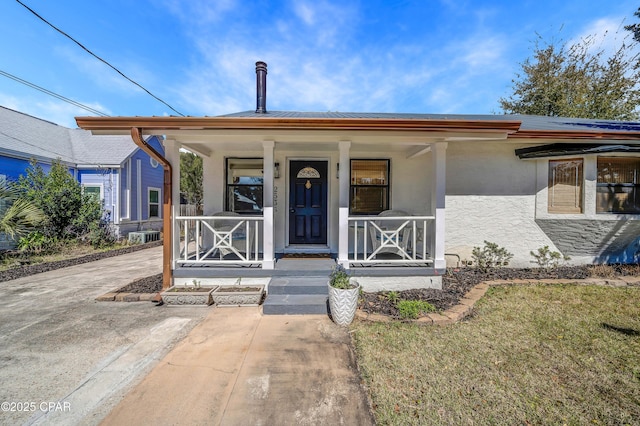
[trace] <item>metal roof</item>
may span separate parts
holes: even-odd
[[[529,159],[561,156],[576,155],[580,155],[598,153],[640,152],[640,145],[621,145],[599,144],[568,144],[558,143],[524,148],[515,150],[515,154],[521,159]]]
[[[581,132],[640,132],[640,122],[631,122],[608,120],[541,116],[514,114],[430,114],[408,113],[378,113],[344,112],[333,111],[323,112],[275,111],[269,111],[264,114],[253,111],[245,111],[218,116],[220,117],[253,118],[269,117],[274,118],[296,118],[307,119],[322,118],[345,119],[402,119],[409,120],[413,119],[420,120],[493,121],[521,121],[520,130],[576,131]]]

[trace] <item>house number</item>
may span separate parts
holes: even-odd
[[[276,186],[274,186],[273,191],[273,207],[275,212],[279,211],[278,210],[278,187]]]

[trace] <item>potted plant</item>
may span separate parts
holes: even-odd
[[[212,304],[213,300],[211,295],[219,286],[201,286],[200,282],[194,279],[193,281],[193,285],[177,286],[173,286],[161,293],[163,304],[170,306],[208,306]]]
[[[342,265],[338,265],[331,271],[330,278],[328,285],[329,295],[329,302],[330,314],[333,320],[336,324],[345,326],[351,323],[355,315],[358,299],[360,287],[359,283],[354,279],[350,277],[348,273]]]
[[[259,285],[241,285],[239,278],[236,283],[232,285],[220,285],[212,294],[213,300],[217,306],[257,306],[262,302],[265,286],[261,284]]]

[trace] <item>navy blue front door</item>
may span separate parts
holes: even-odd
[[[289,175],[290,189],[289,212],[289,244],[327,244],[327,190],[328,182],[327,175],[328,165],[327,161],[290,161]]]

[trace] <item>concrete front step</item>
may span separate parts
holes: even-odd
[[[287,294],[291,295],[310,294],[317,294],[328,295],[328,290],[327,286],[328,282],[328,278],[312,277],[278,277],[271,280],[268,287],[269,295],[280,294],[278,295]]]
[[[328,294],[272,294],[270,293],[263,304],[263,315],[291,315],[314,314],[328,314]]]

